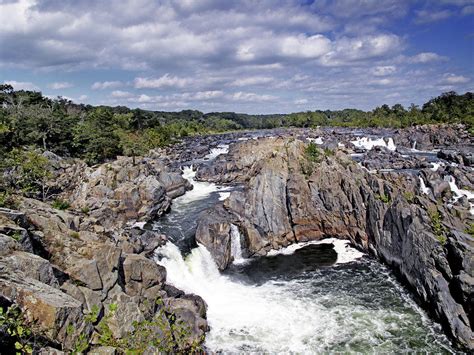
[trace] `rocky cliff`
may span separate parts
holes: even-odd
[[[308,150],[308,145],[298,138],[268,138],[244,142],[232,147],[228,155],[219,157],[213,166],[201,168],[198,175],[201,179],[218,182],[245,181],[245,191],[236,191],[221,205],[203,215],[195,238],[210,250],[221,269],[225,269],[232,261],[230,253],[230,223],[237,225],[241,232],[243,245],[247,256],[264,255],[271,249],[278,249],[293,243],[330,237],[349,239],[353,244],[375,256],[391,267],[412,291],[420,302],[444,327],[447,332],[462,347],[473,349],[472,315],[473,287],[473,259],[474,241],[472,235],[473,216],[470,212],[470,205],[466,198],[457,198],[446,181],[452,178],[466,189],[473,190],[472,173],[469,167],[447,165],[435,171],[425,159],[405,156],[404,160],[407,167],[420,169],[419,175],[427,181],[428,187],[421,186],[420,177],[412,173],[370,171],[366,168],[381,167],[385,160],[395,162],[402,157],[381,147],[378,152],[366,153],[363,162],[357,163],[345,153],[352,153],[350,148]],[[448,129],[447,137],[452,137]]]
[[[142,229],[143,224],[168,210],[172,198],[184,193],[191,185],[176,172],[170,171],[160,160],[148,158],[123,158],[95,167],[88,167],[80,161],[64,161],[58,158],[54,173],[55,187],[61,197],[72,205],[65,210],[52,209],[51,204],[32,199],[18,197],[16,209],[0,209],[0,305],[5,310],[12,306],[19,308],[25,332],[0,338],[0,347],[7,349],[17,346],[31,346],[33,351],[56,352],[82,352],[92,350],[97,353],[110,353],[134,350],[147,353],[156,352],[192,351],[199,348],[207,331],[206,304],[200,297],[184,293],[166,284],[166,270],[152,259],[154,249],[166,242],[166,237],[151,230]],[[15,316],[1,322],[2,332],[14,325]],[[132,225],[138,221],[144,223]]]

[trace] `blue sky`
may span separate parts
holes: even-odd
[[[445,91],[474,92],[474,0],[325,0],[307,1],[279,0],[160,0],[109,1],[77,0],[0,0],[0,82],[9,83],[17,89],[36,89],[51,97],[61,95],[79,103],[117,105],[167,111],[198,109],[204,111],[232,111],[252,113],[281,113],[306,110],[354,108],[371,109],[384,103],[420,104]]]

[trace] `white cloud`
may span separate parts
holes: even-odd
[[[395,73],[397,69],[395,66],[376,66],[372,71],[373,75],[376,76],[385,76],[390,75]]]
[[[442,80],[440,81],[444,84],[462,84],[466,83],[470,81],[470,79],[466,77],[461,75],[457,75],[452,73],[446,73],[445,75],[444,73]]]
[[[346,65],[355,62],[376,58],[380,58],[400,51],[402,47],[402,41],[398,36],[391,34],[378,34],[376,35],[367,35],[355,37],[342,37],[335,42],[331,51],[321,58],[321,63],[324,65],[331,66]]]
[[[413,56],[406,59],[410,63],[425,63],[448,60],[447,59],[447,58],[432,52],[423,52]]]
[[[185,86],[189,83],[189,79],[177,77],[178,76],[173,76],[168,73],[158,78],[154,78],[140,77],[135,78],[134,83],[134,87],[140,89],[157,89],[169,87],[183,88]]]
[[[416,16],[415,23],[419,24],[423,24],[443,20],[452,16],[453,12],[449,10],[446,9],[442,10],[436,10],[431,9],[427,10],[422,10],[416,11]]]
[[[56,82],[49,84],[47,87],[54,90],[58,90],[70,88],[74,86],[72,83],[66,82]]]
[[[85,101],[88,97],[88,95],[80,95],[78,98],[78,100],[82,102],[83,101]]]
[[[124,85],[121,81],[106,81],[102,82],[96,82],[92,84],[91,89],[94,90],[99,90],[112,89],[120,87]]]
[[[252,86],[257,85],[268,84],[274,81],[274,77],[262,76],[253,76],[251,77],[241,78],[237,79],[230,84],[233,86]]]
[[[306,99],[296,99],[298,100],[294,100],[294,104],[297,105],[304,105],[308,103],[308,100]]]
[[[471,6],[466,6],[462,9],[461,14],[465,16],[474,14],[474,6],[470,5]]]
[[[23,82],[12,80],[8,81],[6,81],[3,83],[10,85],[16,90],[39,91],[40,91],[39,87],[34,84],[31,82]]]
[[[253,102],[261,102],[272,101],[276,99],[277,99],[277,97],[272,95],[260,94],[253,93],[249,92],[237,92],[233,94],[229,97],[229,98],[234,101]]]
[[[111,94],[112,97],[117,98],[125,98],[133,96],[133,94],[129,92],[125,91],[118,90],[114,90]]]

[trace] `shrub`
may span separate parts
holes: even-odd
[[[85,214],[89,214],[90,210],[91,209],[87,206],[86,206],[82,208],[81,207],[81,212]]]
[[[386,204],[390,202],[390,198],[389,196],[382,193],[383,194],[377,194],[375,195],[376,199],[380,200],[381,201]]]
[[[410,203],[414,201],[414,197],[415,197],[413,193],[409,191],[407,191],[403,193],[404,198]]]
[[[0,307],[0,333],[4,333],[9,338],[9,342],[14,349],[1,349],[7,352],[16,353],[31,354],[33,353],[33,349],[31,345],[31,341],[34,336],[30,327],[25,321],[20,309],[15,306],[9,306],[5,311],[3,307]]]
[[[442,217],[440,213],[436,207],[433,207],[428,209],[428,214],[430,218],[433,232],[437,238],[439,242],[443,245],[446,243],[447,239],[445,235],[445,229],[442,223]]]
[[[71,232],[70,234],[70,238],[71,237],[75,239],[79,239],[80,238],[80,234],[77,232]]]
[[[70,206],[69,202],[65,200],[57,199],[54,202],[53,200],[52,206],[54,209],[63,210],[67,210]]]

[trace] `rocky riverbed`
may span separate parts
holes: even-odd
[[[36,349],[73,351],[82,345],[98,353],[110,353],[134,345],[147,334],[154,334],[140,345],[145,353],[161,350],[190,352],[201,346],[209,329],[206,300],[191,293],[195,289],[174,279],[166,269],[177,265],[156,260],[155,249],[169,255],[179,253],[167,239],[179,244],[170,227],[180,219],[165,221],[168,212],[186,205],[199,190],[196,179],[228,188],[209,189],[208,194],[228,191],[196,211],[185,238],[186,253],[191,252],[196,260],[207,260],[194,249],[196,241],[205,247],[216,266],[216,273],[232,268],[237,259],[258,259],[300,243],[318,243],[328,238],[345,241],[387,266],[460,349],[473,349],[472,319],[474,191],[473,159],[474,140],[462,126],[425,126],[402,130],[304,129],[233,133],[219,136],[194,137],[168,148],[150,152],[148,157],[122,158],[90,168],[82,162],[46,155],[55,164],[51,190],[70,205],[66,210],[54,209],[52,204],[20,197],[16,209],[0,209],[0,302],[5,307],[15,303],[34,324]],[[182,174],[183,167],[192,165],[187,176]],[[307,155],[310,142],[318,148]],[[189,211],[183,207],[183,217]],[[190,291],[185,293],[174,286]]]

